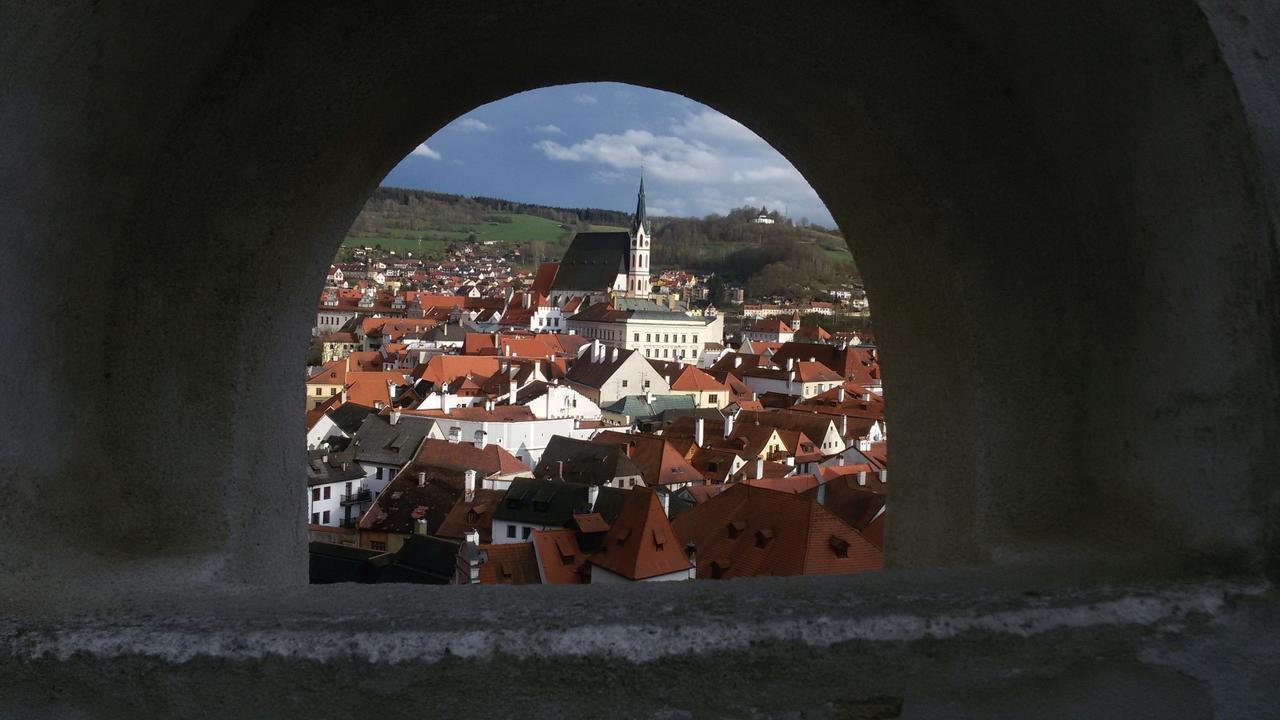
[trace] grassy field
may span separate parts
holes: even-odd
[[[601,225],[593,225],[590,226],[590,232],[606,232],[629,231],[629,228],[617,226]]]
[[[557,242],[567,237],[570,232],[557,222],[536,216],[520,214],[502,214],[501,217],[510,218],[511,222],[487,222],[456,225],[445,228],[423,230],[389,229],[377,236],[348,236],[344,242],[347,247],[380,245],[384,248],[427,253],[436,253],[444,249],[449,242],[466,239],[472,235],[481,242],[490,240],[503,243],[534,242]]]

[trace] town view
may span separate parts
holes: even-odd
[[[434,584],[585,584],[867,572],[881,569],[888,477],[883,389],[870,308],[846,240],[797,171],[761,139],[720,113],[678,96],[613,83],[537,90],[477,109],[418,146],[371,196],[338,250],[316,301],[306,379],[307,503],[311,582],[410,582]]]

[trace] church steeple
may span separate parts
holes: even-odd
[[[633,234],[643,227],[648,234],[648,224],[645,205],[645,193],[644,188],[643,173],[641,173],[636,210],[631,229]]]
[[[650,291],[649,259],[650,253],[650,226],[646,214],[644,185],[642,171],[637,200],[636,212],[631,225],[629,243],[629,251],[627,267],[627,297],[648,298]]]

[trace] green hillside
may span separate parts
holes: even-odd
[[[494,198],[470,197],[395,188],[379,188],[366,204],[349,231],[343,247],[375,246],[419,256],[441,257],[451,243],[499,243],[498,255],[518,250],[521,267],[530,268],[542,261],[559,261],[576,231],[626,231],[631,216],[621,211],[540,206]],[[857,276],[857,268],[840,233],[813,226],[800,227],[773,211],[774,224],[752,223],[762,209],[745,207],[703,218],[653,218],[654,240],[652,261],[655,270],[674,268],[718,274],[725,283],[744,285],[749,296],[817,297]]]
[[[348,247],[380,245],[386,249],[402,250],[432,254],[442,251],[450,242],[461,241],[512,243],[546,243],[557,244],[568,239],[573,230],[553,220],[526,214],[490,213],[480,220],[472,222],[424,221],[412,223],[410,227],[398,227],[382,218],[383,222],[377,223],[371,228],[354,226],[343,244]]]

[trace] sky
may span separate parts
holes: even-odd
[[[734,120],[706,106],[676,94],[618,83],[587,83],[549,87],[517,94],[480,107],[458,118],[419,145],[391,171],[381,184],[474,196],[479,195],[561,207],[592,207],[633,212],[638,182],[643,164],[648,212],[656,216],[703,216],[747,205],[779,210],[794,219],[834,227],[831,215],[799,172],[765,141]]]

